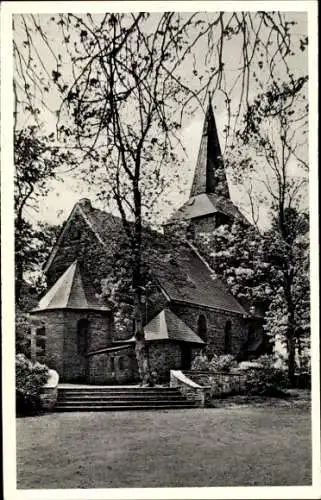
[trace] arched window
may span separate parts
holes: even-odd
[[[231,321],[229,320],[227,320],[225,325],[224,332],[224,353],[226,354],[230,354],[231,352]]]
[[[44,355],[45,353],[45,344],[46,336],[45,338],[46,333],[45,328],[44,326],[37,328],[36,333],[36,342],[37,350],[41,351],[41,354]]]
[[[118,366],[120,371],[124,370],[125,366],[124,362],[124,358],[123,357],[119,357],[118,362]]]
[[[250,324],[252,325],[249,325],[248,330],[248,342],[249,344],[254,341],[255,337],[255,329],[254,325]]]
[[[44,326],[43,326],[36,328],[35,337],[35,352],[37,361],[41,362],[45,362],[46,348],[46,331]]]
[[[186,234],[188,239],[193,239],[191,240],[195,239],[196,232],[195,231],[195,225],[192,223],[190,223],[187,229]]]
[[[86,354],[88,347],[89,322],[87,319],[83,318],[78,321],[77,326],[77,348],[78,354],[82,355]]]
[[[204,314],[200,314],[198,320],[198,334],[201,339],[205,342],[207,342],[207,322],[206,318]]]

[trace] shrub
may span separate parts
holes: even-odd
[[[209,369],[209,362],[207,356],[203,354],[199,354],[197,355],[196,355],[192,362],[191,369],[191,370],[196,371],[208,371]]]
[[[214,355],[210,363],[209,370],[215,372],[228,372],[233,368],[237,367],[237,362],[234,356],[229,354],[224,355],[218,356]]]
[[[30,337],[31,333],[30,328],[30,320],[28,314],[17,309],[16,314],[15,330],[16,334],[16,353],[21,353],[28,357],[30,354]]]
[[[284,394],[283,390],[288,387],[288,380],[286,372],[274,366],[274,360],[273,356],[265,355],[260,357],[252,367],[249,364],[245,371],[246,374],[244,384],[245,391],[249,394],[273,396],[276,396]]]
[[[48,378],[48,367],[37,362],[33,363],[23,354],[17,354],[16,357],[16,409],[18,415],[28,415],[38,413],[41,407],[40,396],[40,389],[46,382]]]

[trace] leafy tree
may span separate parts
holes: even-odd
[[[286,344],[288,355],[288,376],[293,381],[295,369],[295,353],[296,347],[303,355],[303,347],[308,344],[310,311],[309,300],[309,225],[307,216],[294,209],[287,208],[284,214],[284,221],[285,239],[280,235],[278,218],[274,220],[271,228],[260,234],[254,226],[246,227],[235,222],[231,227],[227,225],[218,226],[212,233],[200,234],[196,242],[197,246],[209,262],[215,273],[227,286],[233,295],[237,297],[240,302],[265,314],[265,329],[272,341],[279,339]]]
[[[266,202],[270,208],[272,227],[266,235],[267,242],[265,246],[267,258],[276,272],[276,281],[272,272],[270,280],[274,292],[267,319],[267,327],[272,335],[278,332],[284,337],[287,346],[289,379],[293,382],[295,369],[295,347],[299,333],[308,332],[309,307],[308,303],[309,291],[308,272],[309,268],[308,251],[308,218],[305,213],[308,165],[307,160],[307,126],[308,108],[305,91],[307,76],[295,78],[290,73],[289,81],[278,84],[274,81],[268,90],[258,95],[244,117],[244,126],[237,135],[243,146],[244,161],[234,165],[236,173],[253,179],[253,174],[260,169],[265,173],[259,177]],[[253,152],[259,160],[255,166],[253,160]]]
[[[298,213],[295,209],[288,209],[284,211],[283,234],[279,232],[279,220],[274,221],[274,225],[267,235],[267,241],[265,245],[267,257],[271,265],[275,278],[271,282],[273,289],[273,294],[266,317],[266,330],[274,339],[277,335],[286,345],[288,356],[288,370],[289,378],[293,383],[296,364],[295,357],[296,347],[301,352],[302,345],[308,342],[310,331],[310,303],[309,298],[310,294],[309,275],[309,224],[307,215]]]
[[[27,214],[27,210],[37,211],[39,203],[49,190],[49,182],[56,177],[58,168],[65,162],[71,163],[74,159],[70,153],[62,150],[54,142],[54,134],[40,136],[37,127],[32,126],[16,131],[14,139],[15,183],[14,203],[15,213],[15,259],[16,303],[19,304],[23,300],[22,293],[26,275],[40,270],[41,266],[44,262],[49,251],[53,238],[57,235],[58,228],[45,223],[40,224],[36,227],[30,221]]]
[[[21,232],[16,230],[15,236],[16,240],[16,249],[15,256],[16,270],[22,270],[22,275],[16,275],[16,288],[19,292],[19,298],[16,294],[15,327],[16,340],[15,338],[16,353],[22,353],[30,358],[30,338],[32,318],[28,314],[30,310],[36,306],[40,296],[44,293],[46,286],[42,272],[42,268],[48,257],[52,247],[52,243],[56,238],[60,229],[59,226],[52,226],[46,223],[39,223],[36,228],[29,222],[23,219],[22,228]]]
[[[264,250],[264,239],[253,225],[245,225],[235,220],[232,225],[225,224],[217,227],[211,232],[199,233],[195,242],[197,246],[210,264],[215,273],[227,286],[230,291],[238,300],[249,308],[254,307],[262,312],[268,307],[272,290],[270,284],[270,264],[267,259]]]
[[[180,268],[186,258],[184,244],[180,236],[174,234],[165,236],[146,227],[142,230],[142,243],[140,277],[141,287],[139,291],[141,300],[140,311],[141,316],[140,320],[142,326],[163,309],[166,299],[162,298],[160,287],[160,280],[166,282],[175,280],[177,287],[182,287],[188,283],[188,278]],[[106,278],[101,282],[102,296],[112,306],[115,326],[121,337],[126,338],[131,330],[137,337],[135,319],[136,305],[133,291],[132,272],[133,261],[131,244],[126,237],[120,239],[119,234],[113,234],[111,245],[115,250],[108,256],[109,264],[109,271]],[[146,377],[149,373],[148,347],[144,345],[143,357],[138,364],[142,382],[152,384],[151,380]],[[137,340],[136,342],[136,353],[138,361],[140,353],[137,354]]]
[[[159,14],[140,13],[130,14],[108,13],[100,16],[63,14],[41,18],[30,15],[15,16],[14,31],[16,119],[21,105],[36,121],[40,112],[38,105],[48,106],[48,96],[54,94],[59,104],[57,129],[61,139],[68,147],[77,148],[85,180],[97,184],[100,197],[106,202],[112,197],[121,216],[131,251],[131,288],[133,299],[138,365],[146,367],[145,379],[149,380],[148,367],[142,323],[142,292],[145,285],[142,275],[142,221],[151,217],[154,204],[169,183],[178,178],[175,171],[179,163],[177,154],[178,134],[184,113],[192,111],[192,106],[201,102],[210,87],[225,94],[230,130],[231,110],[231,97],[235,88],[239,92],[234,129],[241,110],[247,110],[251,85],[260,79],[266,81],[277,64],[281,73],[288,74],[292,65],[289,60],[294,44],[291,29],[294,23],[279,13],[214,13],[210,16],[199,13],[164,12]],[[225,63],[230,41],[240,48],[241,63],[233,81],[225,78],[231,68]],[[196,45],[204,56],[199,61],[195,54]],[[50,69],[44,62],[44,52],[51,61]],[[171,164],[170,173],[164,167]],[[257,71],[253,75],[253,64]]]

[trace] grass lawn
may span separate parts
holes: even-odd
[[[311,484],[311,456],[310,413],[309,409],[292,407],[266,408],[237,407],[227,408],[160,411],[46,414],[42,416],[17,419],[17,466],[18,488],[99,488],[122,487],[167,487],[271,485],[278,486]]]

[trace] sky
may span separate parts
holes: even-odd
[[[95,199],[95,194],[89,185],[81,184],[70,175],[60,176],[60,181],[52,181],[50,185],[49,194],[40,201],[38,213],[28,208],[27,216],[35,221],[40,220],[55,224],[60,223],[67,218],[75,203],[82,197],[89,197],[95,206],[103,208],[101,204]],[[185,187],[181,195],[178,190],[184,186],[172,185],[166,193],[166,197],[172,204],[162,203],[162,215],[165,220],[174,209],[178,208],[188,197],[191,185],[199,147],[204,117],[204,111],[199,106],[191,116],[186,116],[180,135],[181,140],[186,150],[186,156],[182,164],[182,173],[181,177],[184,181]],[[227,116],[222,94],[216,93],[212,100],[221,147],[224,155],[224,137],[223,130],[226,124]],[[307,17],[305,13],[287,13],[289,20],[294,20],[298,23],[295,28],[297,37],[307,35]],[[235,55],[239,49],[237,40],[229,42],[228,50],[225,54],[225,64],[232,68],[237,68],[238,62]],[[246,213],[247,207],[244,198],[244,191],[238,186],[234,186],[230,183],[231,199]],[[56,121],[55,116],[42,107],[41,112],[46,133],[55,130]],[[298,51],[292,60],[294,70],[307,72],[307,59],[306,54]],[[54,93],[50,93],[47,104],[53,109],[57,108],[58,101]],[[206,47],[200,44],[195,47],[195,58],[200,60]],[[22,113],[19,118],[19,126],[27,125],[28,119]],[[48,30],[47,34],[55,43],[55,34]],[[192,70],[189,66],[182,70],[187,74]],[[36,46],[39,51],[43,50],[40,44]],[[15,38],[19,42],[19,31]],[[265,212],[261,210],[263,220],[265,216]],[[48,58],[48,69],[51,63]],[[236,91],[235,99],[239,98]],[[231,69],[231,76],[235,70]]]

